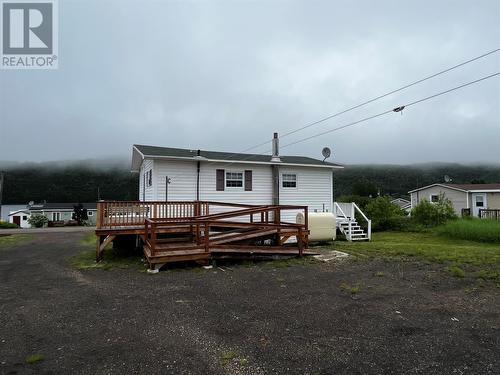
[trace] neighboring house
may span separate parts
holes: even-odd
[[[310,212],[333,212],[333,171],[344,167],[337,164],[302,156],[278,156],[278,141],[276,133],[273,142],[273,155],[253,154],[237,154],[226,152],[195,150],[137,145],[133,145],[132,171],[139,172],[139,201],[189,201],[198,200],[263,205],[279,204],[301,205],[308,206]],[[291,213],[283,220],[295,222],[295,213]]]
[[[26,209],[14,212],[9,215],[9,222],[14,223],[23,228],[29,228],[30,226],[27,221],[32,214],[40,214],[46,216],[50,225],[54,222],[63,223],[65,224],[72,220],[74,210],[74,206],[78,203],[42,203],[38,204],[29,204]],[[96,222],[97,205],[96,203],[81,203],[86,210],[87,208],[88,222],[94,226]]]
[[[411,209],[411,201],[403,198],[396,198],[391,201],[391,203],[398,205],[401,209],[407,212],[409,212]]]
[[[28,220],[30,216],[30,211],[27,209],[21,209],[23,210],[19,210],[11,211],[8,215],[8,221],[17,225],[21,228],[29,228],[31,227],[29,223],[28,224]]]
[[[469,210],[472,216],[478,217],[481,209],[500,209],[500,183],[484,184],[445,184],[438,183],[427,186],[410,191],[411,197],[411,208],[415,207],[418,203],[425,199],[431,202],[437,202],[440,193],[443,193],[452,203],[457,215],[461,215],[463,210]]]

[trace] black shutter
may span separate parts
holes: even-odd
[[[224,191],[225,179],[225,173],[224,169],[217,169],[216,172],[216,190],[219,191]]]
[[[244,190],[247,191],[252,191],[252,170],[245,170],[244,177],[245,178],[244,183]]]

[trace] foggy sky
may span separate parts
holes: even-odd
[[[496,48],[500,47],[500,1],[425,1],[413,2],[389,1],[121,1],[59,0],[59,69],[54,71],[0,71],[0,160],[38,161],[122,156],[130,157],[132,143],[238,152],[271,138],[273,130],[284,133]],[[500,81],[497,77],[407,109],[402,114],[394,113],[284,149],[281,153],[320,157],[321,148],[328,145],[333,151],[333,161],[343,163],[403,163],[437,161],[468,162],[500,162]],[[282,145],[386,110],[484,76],[500,71],[500,53],[491,56],[281,140]],[[271,147],[265,146],[251,152],[265,152]]]

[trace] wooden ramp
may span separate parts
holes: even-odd
[[[156,202],[98,202],[98,225],[96,231],[98,237],[96,259],[100,261],[104,247],[120,235],[138,235],[142,242],[144,254],[150,265],[151,269],[156,270],[168,262],[193,261],[206,262],[219,256],[242,255],[305,255],[310,253],[306,251],[308,243],[308,226],[307,221],[303,224],[290,223],[281,221],[281,213],[286,210],[302,211],[307,219],[307,207],[276,205],[257,206],[216,202]],[[289,238],[297,239],[293,243],[284,245]]]

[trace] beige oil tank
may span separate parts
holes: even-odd
[[[336,219],[334,214],[329,212],[313,213],[310,212],[308,215],[308,225],[310,233],[309,237],[309,241],[328,241],[335,240],[336,236]],[[305,220],[304,213],[298,213],[296,217],[296,223],[300,224],[304,224]]]

